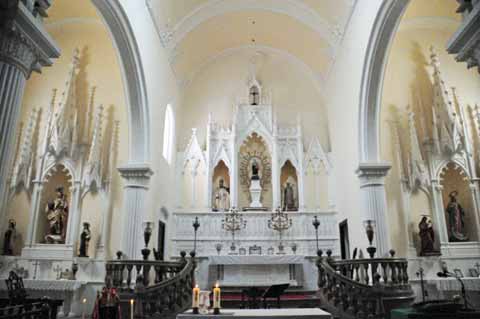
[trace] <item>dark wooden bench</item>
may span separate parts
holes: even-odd
[[[0,319],[8,319],[12,318],[27,319],[56,319],[57,317],[58,307],[63,304],[63,300],[53,300],[46,297],[39,299],[30,299],[24,286],[22,277],[18,276],[14,271],[10,271],[9,276],[5,281],[8,293],[8,299],[0,299]]]

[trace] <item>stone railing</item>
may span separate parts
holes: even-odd
[[[331,251],[327,251],[327,257],[323,257],[323,253],[319,250],[319,257],[317,262],[318,270],[318,285],[320,289],[322,304],[331,312],[343,318],[389,318],[390,310],[410,304],[414,298],[413,292],[408,282],[407,270],[408,266],[407,260],[402,258],[380,258],[349,260],[335,261],[331,256]]]
[[[163,317],[170,317],[186,309],[191,306],[191,296],[194,283],[195,257],[195,252],[190,252],[190,258],[186,258],[186,252],[181,252],[180,260],[168,262],[164,261],[134,260],[114,260],[106,262],[106,275],[105,280],[106,284],[117,289],[120,294],[121,306],[123,315],[129,315],[129,300],[135,299],[135,318],[141,318],[159,315]]]
[[[139,284],[146,287],[171,279],[178,275],[185,267],[187,263],[186,254],[182,252],[180,260],[171,262],[161,261],[137,260],[114,260],[106,262],[106,277],[105,281],[121,292],[133,292]]]

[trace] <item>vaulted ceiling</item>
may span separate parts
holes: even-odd
[[[346,26],[356,1],[352,0],[203,0],[147,0],[147,4],[163,45],[168,51],[172,67],[180,83],[188,83],[203,66],[229,52],[246,47],[267,49],[271,52],[278,51],[305,65],[319,81],[323,81],[327,76],[334,59],[337,46],[341,41]]]

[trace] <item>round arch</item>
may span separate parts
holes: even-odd
[[[383,0],[375,20],[371,33],[364,62],[360,92],[359,133],[359,156],[360,162],[380,162],[379,132],[380,124],[380,114],[383,85],[386,64],[393,37],[396,32],[402,16],[410,0]]]
[[[112,39],[121,63],[123,81],[126,98],[129,127],[129,162],[146,163],[150,162],[150,128],[149,109],[146,85],[144,73],[139,51],[132,28],[119,0],[91,0],[97,9],[105,24],[109,32]]]

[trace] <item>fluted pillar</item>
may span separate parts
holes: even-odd
[[[388,230],[387,215],[387,207],[385,187],[385,177],[391,167],[391,165],[387,163],[361,163],[357,171],[360,181],[362,208],[363,220],[374,220],[376,224],[374,242],[377,249],[377,256],[384,256],[391,248]]]
[[[4,203],[9,168],[13,157],[16,132],[19,118],[21,104],[26,82],[32,71],[40,71],[43,66],[50,66],[53,58],[58,58],[60,54],[58,47],[44,29],[42,19],[50,5],[51,1],[40,0],[10,1],[0,1],[0,137],[0,194],[0,203]],[[3,224],[4,212],[1,213],[0,224]]]
[[[147,215],[145,203],[150,177],[153,173],[147,164],[142,163],[140,164],[130,164],[117,168],[124,180],[122,230],[122,246],[121,251],[125,254],[128,259],[141,259],[141,250],[144,246],[143,232],[142,225],[145,220],[149,219]]]

